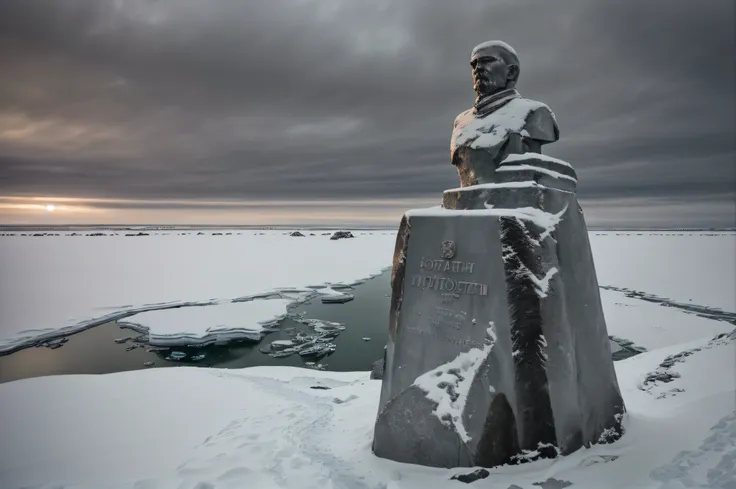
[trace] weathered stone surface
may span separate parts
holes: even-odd
[[[387,351],[387,347],[384,347],[384,357],[376,361],[372,365],[371,373],[370,375],[370,379],[378,380],[382,380],[384,375],[386,355]]]
[[[371,369],[370,379],[375,380],[382,380],[384,371],[384,361],[385,360],[381,359],[374,362]]]
[[[567,454],[585,445],[598,442],[603,434],[618,433],[624,408],[615,374],[584,217],[574,193],[533,183],[518,187],[463,188],[456,191],[472,210],[430,209],[408,212],[401,221],[394,258],[389,342],[373,449],[378,456],[400,461],[447,467],[461,465],[490,467],[519,460],[518,455],[544,448],[542,455]],[[446,399],[432,400],[432,394],[420,388],[419,378],[474,351],[485,349],[488,328],[495,338],[488,354],[461,375],[473,376],[466,391],[448,392]],[[447,406],[462,414],[456,419],[440,419]],[[428,444],[427,440],[439,437],[443,443]]]
[[[478,469],[474,471],[466,474],[462,474],[454,475],[450,480],[456,480],[460,482],[467,483],[471,483],[483,479],[487,478],[490,474],[489,470],[483,469]]]
[[[393,461],[448,468],[459,466],[474,466],[471,452],[463,443],[456,431],[444,424],[433,414],[436,404],[429,400],[421,389],[415,386],[410,386],[388,401],[388,410],[393,414],[375,427],[374,450],[378,455],[384,449],[383,441],[391,439],[394,444],[391,450]]]
[[[541,147],[560,138],[554,113],[545,104],[522,98],[515,88],[519,73],[519,59],[512,47],[497,40],[477,45],[470,57],[477,103],[456,118],[451,139],[451,160],[458,172],[461,187],[444,192],[442,207],[406,212],[400,224],[394,255],[388,341],[373,448],[376,455],[398,461],[443,467],[466,466],[488,467],[564,455],[587,445],[614,441],[621,433],[621,416],[625,408],[619,391],[584,217],[576,198],[577,174],[569,163],[541,154]]]

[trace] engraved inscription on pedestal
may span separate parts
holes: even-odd
[[[431,310],[429,324],[433,327],[431,332],[415,327],[407,327],[406,332],[421,334],[428,339],[452,343],[459,346],[476,347],[483,347],[482,343],[464,338],[457,338],[447,335],[447,331],[461,331],[468,321],[475,325],[476,319],[468,317],[468,312],[454,309],[458,305],[457,300],[463,295],[488,296],[488,285],[484,283],[478,283],[470,280],[475,268],[475,262],[455,260],[450,260],[456,255],[457,249],[455,242],[446,240],[442,242],[440,249],[441,260],[428,257],[420,257],[420,273],[411,275],[410,285],[425,290],[433,290],[439,293],[438,299],[443,306],[435,305]]]
[[[412,275],[411,280],[411,285],[425,289],[431,289],[439,291],[444,302],[451,302],[462,294],[488,296],[488,285],[467,280],[461,280],[462,277],[441,274],[472,274],[475,266],[474,262],[442,260],[422,257],[421,262],[421,271],[426,273]]]
[[[450,147],[451,162],[457,169],[461,187],[444,193],[443,208],[409,210],[401,220],[394,255],[389,333],[373,449],[376,455],[396,461],[442,467],[475,466],[492,467],[512,462],[524,453],[547,457],[570,453],[582,447],[620,436],[624,408],[613,363],[585,221],[576,196],[576,175],[571,164],[542,154],[542,147],[559,139],[559,130],[553,112],[543,103],[523,98],[516,89],[520,71],[519,57],[512,47],[502,41],[488,41],[473,48],[470,61],[476,104],[455,118]]]
[[[451,259],[455,256],[456,252],[456,246],[454,242],[449,240],[444,240],[441,245],[441,251],[440,253],[442,258],[447,259]]]

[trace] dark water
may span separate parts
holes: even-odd
[[[136,342],[116,343],[115,339],[140,336],[134,331],[119,327],[114,321],[67,337],[68,341],[58,348],[36,347],[24,349],[6,356],[0,356],[0,383],[26,378],[60,374],[100,374],[143,369],[186,365],[207,367],[232,368],[273,365],[278,366],[302,366],[315,359],[296,355],[284,358],[273,358],[259,351],[271,341],[291,338],[287,332],[293,327],[308,333],[310,329],[287,318],[281,322],[278,331],[269,334],[258,344],[251,342],[230,343],[222,346],[190,347],[175,347],[158,351],[146,351],[146,344],[126,352]],[[347,328],[333,341],[337,346],[336,352],[318,360],[328,371],[369,371],[372,363],[382,357],[388,334],[388,320],[390,297],[390,270],[384,273],[357,286],[351,292],[356,296],[353,301],[343,304],[323,304],[318,300],[294,308],[291,313],[305,313],[305,317],[342,323]],[[172,351],[186,353],[185,361],[165,360]],[[204,358],[198,361],[190,361],[191,357],[204,354]],[[146,362],[155,362],[147,367]],[[366,336],[371,341],[363,341]]]
[[[255,366],[295,366],[304,367],[307,362],[315,362],[314,358],[293,355],[283,358],[274,358],[259,351],[271,341],[291,339],[290,330],[296,329],[310,333],[309,328],[287,317],[281,323],[277,331],[269,334],[259,343],[237,342],[219,346],[191,347],[173,347],[147,352],[148,345],[137,343],[131,339],[140,336],[137,332],[119,327],[114,321],[67,337],[67,341],[59,348],[33,347],[0,357],[0,383],[26,378],[62,374],[101,374],[142,369],[181,366],[193,366],[227,368],[239,368]],[[292,313],[304,313],[305,317],[344,324],[346,328],[333,342],[338,346],[335,352],[316,361],[330,371],[369,371],[373,362],[382,358],[388,335],[388,319],[390,299],[390,270],[357,286],[349,292],[354,294],[355,300],[344,304],[322,304],[318,299],[288,311]],[[620,349],[612,345],[614,360],[620,360],[645,351],[623,339],[615,337]],[[185,360],[166,360],[172,351],[186,354]],[[124,343],[115,343],[119,338],[132,338]],[[205,355],[201,360],[191,361],[197,355]]]

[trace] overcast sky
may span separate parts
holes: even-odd
[[[438,204],[443,189],[457,186],[458,178],[448,156],[453,117],[474,103],[469,57],[474,44],[500,38],[515,47],[521,59],[521,96],[546,102],[557,116],[562,138],[543,151],[574,164],[580,177],[578,193],[590,225],[633,226],[734,226],[736,210],[736,92],[733,0],[453,0],[65,0],[51,1],[1,0],[0,5],[0,223],[67,222],[144,223],[182,223],[349,222],[394,225],[405,208]],[[42,210],[46,203],[56,204],[56,212]]]

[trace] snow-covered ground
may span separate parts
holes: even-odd
[[[229,338],[244,330],[257,330],[286,314],[286,305],[330,284],[350,284],[377,274],[390,265],[396,233],[389,231],[357,232],[352,239],[329,240],[331,233],[315,232],[314,236],[292,237],[283,231],[250,231],[207,231],[201,236],[196,230],[180,236],[177,232],[153,232],[148,236],[125,236],[125,232],[106,231],[106,236],[71,236],[71,231],[55,236],[0,236],[0,352],[9,351],[43,337],[72,332],[135,312],[184,304],[227,303],[234,299],[253,299],[253,304],[241,308],[213,306],[203,310],[139,315],[129,320],[150,329],[151,342],[155,344],[192,343],[195,338],[212,339],[215,329],[221,338]],[[184,314],[195,320],[180,321]],[[329,288],[320,293],[335,294]]]
[[[202,308],[170,309],[136,315],[127,320],[149,330],[152,344],[190,343],[247,336],[285,315],[288,303],[302,299],[310,292],[336,294],[333,290],[319,286],[347,284],[375,275],[391,265],[395,236],[393,231],[356,232],[354,239],[331,240],[322,230],[297,238],[284,231],[207,231],[201,235],[195,230],[181,236],[181,231],[149,231],[149,236],[130,237],[123,231],[104,231],[106,236],[71,236],[72,232],[60,232],[58,236],[0,236],[0,352],[9,351],[42,338],[79,330],[139,311],[154,310],[184,304],[223,304]],[[736,311],[736,233],[656,233],[590,232],[600,285],[628,288],[679,301]],[[253,303],[236,308],[226,305],[233,299],[248,299]],[[693,336],[687,322],[685,328],[678,328],[686,338]],[[613,333],[634,340],[633,335]]]
[[[0,485],[3,489],[28,488],[59,489],[164,488],[168,489],[247,488],[441,489],[465,486],[449,478],[470,469],[442,470],[402,464],[376,458],[371,452],[372,429],[379,399],[380,381],[369,380],[368,372],[350,373],[321,372],[287,367],[259,367],[240,370],[199,369],[185,367],[93,376],[60,376],[31,379],[0,385]],[[736,448],[735,335],[712,342],[705,338],[688,344],[658,349],[617,363],[618,376],[628,410],[625,421],[626,433],[617,443],[584,449],[562,458],[491,470],[490,476],[472,485],[481,489],[533,488],[550,479],[570,482],[573,488],[600,489],[652,488],[663,489],[734,487]],[[668,383],[645,383],[646,374],[656,370],[668,355],[695,348],[702,348],[669,369],[681,376]]]
[[[119,489],[225,489],[229,488],[438,489],[466,486],[449,478],[471,470],[446,470],[400,464],[374,457],[370,448],[381,382],[369,380],[369,372],[339,373],[276,366],[228,370],[181,367],[94,376],[59,376],[28,379],[0,385],[0,489]],[[615,363],[628,412],[625,419],[626,434],[614,444],[595,446],[558,459],[490,470],[490,476],[471,485],[481,489],[536,488],[635,489],[736,488],[736,334],[730,322],[703,318],[684,309],[625,296],[621,291],[601,290],[609,332],[648,348],[646,353]],[[11,292],[25,307],[47,308],[69,299],[81,310],[93,313],[97,304],[143,304],[167,300],[201,301],[272,292],[277,289],[353,281],[377,272],[390,263],[394,233],[331,242],[324,237],[288,238],[278,234],[236,237],[231,244],[214,243],[231,237],[176,236],[119,238],[0,238],[0,256],[11,247],[19,253],[24,246],[34,254],[29,258],[18,255],[18,265],[9,264],[12,280],[2,273],[0,318],[25,316],[4,295],[14,280],[22,283],[26,294],[39,287],[31,298]],[[592,233],[591,237],[600,284],[640,291],[681,303],[713,306],[734,312],[736,238],[735,234],[666,236]],[[186,314],[187,309],[172,309],[137,315],[154,327],[176,322],[164,313]],[[220,325],[218,307],[247,307],[248,302],[196,308],[211,329]],[[272,315],[299,294],[293,291],[274,299]],[[144,248],[162,253],[139,266]],[[197,257],[212,257],[181,271],[174,269]],[[173,287],[153,298],[154,284]],[[86,252],[75,252],[67,245],[63,241],[77,242]],[[93,289],[114,282],[113,294]],[[54,310],[29,313],[52,320]],[[62,249],[67,259],[48,256]],[[311,263],[308,273],[294,267]],[[91,246],[86,241],[108,239]],[[10,317],[4,306],[16,308]],[[112,270],[106,259],[119,264]],[[249,322],[233,326],[248,329]]]
[[[691,301],[696,304],[714,307],[736,312],[736,232],[689,232],[660,231],[654,232],[589,232],[591,244],[600,285],[618,286],[641,291],[681,302]]]

